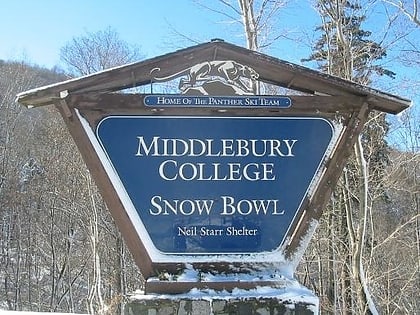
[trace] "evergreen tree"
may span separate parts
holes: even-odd
[[[384,114],[371,113],[371,117],[355,148],[354,158],[348,162],[339,185],[334,194],[334,200],[325,216],[320,228],[320,235],[328,240],[327,256],[321,268],[329,271],[328,276],[323,281],[323,289],[319,292],[321,297],[325,297],[323,308],[325,312],[349,314],[355,311],[361,314],[373,314],[378,313],[368,290],[365,268],[366,255],[371,255],[366,250],[373,222],[369,220],[373,202],[381,192],[377,188],[388,160],[389,149],[384,139],[388,128]],[[395,73],[379,65],[378,61],[386,56],[386,49],[370,38],[372,34],[361,27],[366,20],[360,1],[346,0],[318,0],[316,6],[323,23],[316,30],[321,32],[320,38],[315,42],[312,55],[302,61],[316,61],[320,71],[365,85],[371,84],[374,75],[384,75],[394,78]]]
[[[395,73],[375,63],[386,56],[386,50],[378,43],[373,40],[369,39],[371,32],[362,29],[362,23],[366,21],[366,16],[362,12],[362,7],[358,1],[336,0],[318,0],[316,7],[322,19],[323,24],[317,27],[315,31],[322,32],[320,37],[315,43],[313,47],[313,53],[307,58],[301,61],[317,61],[320,70],[326,73],[367,85],[371,84],[371,78],[373,74],[384,75],[394,78]]]

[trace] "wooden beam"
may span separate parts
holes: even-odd
[[[114,115],[184,115],[187,111],[190,116],[198,115],[209,116],[215,115],[222,116],[217,108],[194,107],[182,108],[151,108],[144,105],[144,95],[87,93],[89,94],[73,95],[68,97],[67,103],[71,103],[71,108],[77,108],[79,112],[88,122],[92,131],[96,130],[97,125],[105,116]],[[233,108],[229,109],[223,108],[223,115],[230,116],[311,116],[327,117],[334,119],[339,111],[341,116],[346,115],[350,117],[367,106],[362,106],[362,99],[353,97],[341,96],[290,96],[292,103],[292,107],[287,109],[257,108]],[[103,191],[103,196],[111,200],[106,201],[118,224],[123,226],[122,230],[127,232],[128,218],[120,218],[124,210],[115,193],[110,191],[109,184],[109,179],[104,180],[106,176],[105,171],[101,168],[92,172]],[[143,254],[135,259],[140,261],[140,269],[146,268],[149,275],[165,272],[176,274],[185,269],[185,263],[158,263],[149,261],[145,266],[142,258],[146,253],[144,246],[136,243],[142,240],[136,239],[131,247],[133,252],[138,252],[139,246]],[[288,251],[292,252],[298,244],[299,238],[308,226],[309,221],[308,212],[315,205],[307,198],[300,210],[303,220],[297,230],[296,237],[292,238]],[[194,267],[198,270],[219,271],[230,273],[236,268],[229,262],[219,262],[215,263],[194,263]],[[242,264],[241,267],[256,270],[264,264],[254,263],[252,264]],[[85,159],[87,164],[100,163],[96,156],[96,162],[89,156]],[[131,233],[137,235],[132,226],[132,231],[125,237],[126,241],[133,237]],[[62,113],[69,119],[63,108],[61,108]],[[90,147],[88,154],[95,154]],[[76,139],[81,139],[81,135],[76,135]],[[356,118],[352,118],[353,124],[356,122]],[[330,192],[321,190],[321,194]],[[80,146],[86,147],[86,143]],[[81,151],[87,151],[81,147]],[[333,160],[339,158],[333,156]],[[344,135],[340,139],[343,141]],[[342,142],[339,147],[343,146]],[[320,186],[324,185],[323,181]],[[329,198],[329,195],[324,198]]]
[[[70,94],[80,93],[117,91],[149,84],[152,79],[151,71],[156,68],[160,68],[159,75],[163,77],[187,70],[193,65],[215,60],[232,60],[253,68],[259,75],[259,80],[276,85],[310,93],[318,92],[334,96],[346,96],[367,97],[373,109],[395,114],[407,108],[412,104],[409,100],[343,79],[329,75],[266,55],[227,43],[220,41],[202,44],[139,62],[107,70],[83,77],[24,92],[18,95],[18,102],[27,106],[40,106],[54,103],[59,96],[61,91],[67,90]]]
[[[221,106],[206,107],[202,106],[174,107],[147,107],[144,103],[144,97],[150,94],[113,94],[109,93],[105,94],[91,93],[87,94],[77,94],[71,96],[73,104],[77,104],[77,108],[81,110],[91,110],[95,112],[122,114],[134,113],[139,114],[162,115],[172,115],[181,112],[185,113],[187,110],[191,115],[216,114],[220,114],[221,111],[231,114],[240,114],[255,115],[259,116],[276,114],[281,115],[316,114],[322,113],[331,114],[351,112],[360,108],[365,100],[364,98],[349,96],[305,96],[285,95],[291,99],[292,104],[290,108],[260,107],[233,107],[229,108]]]
[[[117,194],[98,157],[92,144],[89,140],[81,121],[79,119],[72,102],[66,102],[68,108],[61,106],[61,100],[56,106],[60,113],[86,164],[95,182],[125,241],[142,273],[143,277],[147,278],[153,274],[151,259],[141,241],[124,208],[122,203]]]
[[[301,219],[290,229],[295,230],[294,237],[291,238],[285,252],[285,256],[290,259],[298,260],[302,257],[292,257],[297,254],[296,250],[300,245],[309,230],[310,225],[319,220],[328,203],[341,175],[345,165],[353,150],[353,148],[367,120],[370,110],[366,102],[359,111],[356,111],[350,116],[348,124],[340,138],[326,170],[317,188],[314,192],[312,198],[306,202],[300,212]]]

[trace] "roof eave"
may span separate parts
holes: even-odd
[[[293,89],[310,91],[314,93],[318,92],[328,95],[350,95],[365,98],[372,108],[392,114],[397,114],[411,106],[411,101],[406,99],[365,86],[292,63],[222,41],[214,41],[179,50],[168,54],[106,70],[85,76],[41,87],[23,92],[16,96],[19,103],[28,107],[36,107],[54,104],[61,98],[60,94],[64,91],[70,94],[79,93],[96,92],[100,93],[117,91],[150,83],[150,71],[155,67],[161,67],[163,71],[171,71],[175,73],[184,67],[202,61],[229,58],[253,67],[260,75],[261,80]]]

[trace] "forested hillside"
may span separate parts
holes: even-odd
[[[384,113],[372,112],[345,168],[322,219],[321,225],[300,267],[302,281],[318,293],[321,298],[324,312],[331,314],[411,314],[419,311],[419,261],[420,255],[419,232],[419,161],[419,119],[407,111],[400,116],[400,122],[404,127],[397,131],[397,124],[392,125]],[[375,41],[372,32],[365,28],[366,14],[366,5],[358,1],[327,1],[317,1],[316,8],[322,18],[322,23],[319,27],[320,37],[313,45],[312,53],[305,61],[316,61],[321,71],[368,86],[379,77],[386,77],[390,81],[396,79],[397,73],[382,60],[387,58],[388,49],[382,41]],[[403,149],[399,151],[388,143],[392,134],[396,137],[394,143]]]
[[[17,92],[66,79],[62,74],[20,63],[0,62],[0,69],[0,192],[1,237],[0,246],[0,308],[12,310],[91,312],[106,308],[116,313],[124,296],[142,286],[141,277],[124,245],[100,196],[75,146],[55,108],[26,109],[15,102]],[[383,314],[414,314],[420,307],[418,303],[419,262],[419,178],[420,156],[418,151],[403,151],[384,145],[382,135],[375,135],[381,139],[372,139],[375,125],[368,125],[363,143],[373,185],[369,192],[369,211],[365,217],[355,210],[360,201],[358,194],[356,167],[350,162],[324,216],[318,231],[299,268],[297,275],[302,283],[312,289],[320,296],[323,310],[332,313],[345,313],[345,306],[357,303],[357,286],[351,274],[349,258],[357,240],[344,244],[340,238],[342,233],[351,234],[356,238],[359,225],[368,224],[366,247],[363,252],[363,264],[368,286],[375,302]],[[343,207],[348,209],[347,216],[339,213]]]
[[[142,278],[123,242],[95,185],[74,143],[55,108],[51,106],[27,109],[15,102],[16,94],[32,88],[67,79],[66,74],[19,62],[0,61],[0,309],[17,310],[77,312],[119,314],[123,307],[123,301],[127,294],[142,287]],[[296,272],[296,278],[320,296],[321,314],[420,314],[420,115],[416,105],[395,118],[373,111],[346,166],[313,238]],[[418,2],[386,0],[380,1],[317,0],[312,2],[322,24],[315,30],[304,30],[311,35],[311,52],[301,61],[320,71],[365,85],[378,87],[382,90],[405,97],[413,96],[420,85],[417,77],[404,76],[401,66],[414,72],[419,69],[419,46],[406,31],[419,34]],[[110,28],[102,32],[92,33],[76,38],[63,48],[61,57],[67,64],[66,72],[79,76],[141,59],[138,50],[132,51]],[[287,1],[258,1],[240,0],[237,5],[229,1],[216,1],[223,9],[206,8],[234,21],[240,21],[247,49],[262,51],[284,35],[276,23]],[[374,34],[364,25],[369,19],[369,9],[377,6],[389,15],[382,34]],[[109,39],[117,39],[117,45],[110,45]],[[281,56],[281,49],[272,49]]]
[[[141,278],[124,247],[120,237],[72,140],[58,113],[53,107],[29,110],[15,102],[16,94],[22,91],[66,79],[62,74],[21,63],[0,62],[0,233],[0,309],[17,310],[86,312],[106,307],[117,307],[125,292],[130,292],[141,287]]]

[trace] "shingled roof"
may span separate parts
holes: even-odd
[[[54,104],[63,97],[70,94],[78,94],[91,92],[104,93],[117,91],[149,84],[151,80],[151,70],[157,67],[161,69],[160,76],[170,75],[188,68],[197,63],[214,60],[232,60],[252,67],[259,75],[260,81],[315,95],[346,96],[354,96],[364,98],[371,108],[387,113],[396,114],[411,106],[411,101],[407,99],[314,70],[219,40],[214,40],[207,43],[201,44],[149,59],[109,69],[89,75],[50,85],[31,90],[18,94],[17,101],[28,107],[34,107]]]

